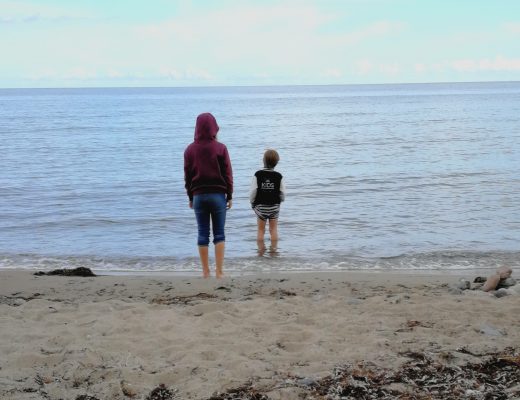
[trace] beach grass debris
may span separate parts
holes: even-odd
[[[278,289],[273,291],[269,294],[272,296],[277,297],[280,299],[282,299],[286,297],[290,297],[297,296],[297,295],[295,292],[283,289]]]
[[[182,296],[164,296],[155,298],[151,300],[151,303],[154,304],[168,305],[177,304],[189,305],[198,300],[210,300],[218,298],[218,296],[202,292],[194,295]]]

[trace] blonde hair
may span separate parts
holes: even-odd
[[[265,151],[263,159],[264,167],[267,168],[274,168],[277,164],[278,163],[280,158],[279,155],[276,150],[270,149],[269,149]]]

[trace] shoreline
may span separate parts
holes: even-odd
[[[289,275],[310,274],[349,274],[385,275],[436,276],[446,275],[452,277],[466,278],[470,280],[477,276],[487,276],[495,272],[496,267],[444,269],[416,269],[397,268],[393,269],[330,269],[318,270],[304,269],[300,270],[288,269],[271,270],[267,271],[252,271],[248,270],[240,271],[232,270],[227,272],[224,265],[224,278],[234,278],[264,276]],[[94,268],[89,268],[99,277],[106,276],[135,277],[152,278],[156,277],[179,278],[196,278],[201,277],[202,271],[172,271],[164,270],[150,271],[144,270],[140,271],[130,270],[105,270]],[[37,268],[0,268],[0,274],[3,272],[24,272],[32,274],[41,271],[48,272],[52,270],[67,267]],[[209,265],[212,272],[211,278],[214,278],[214,273],[213,266]]]
[[[161,383],[175,391],[179,398],[207,400],[216,394],[246,386],[270,399],[296,400],[310,391],[297,382],[313,382],[329,377],[337,365],[366,365],[396,371],[408,362],[412,354],[421,354],[447,367],[481,359],[487,354],[506,352],[510,348],[519,351],[520,335],[517,317],[520,312],[519,293],[500,298],[478,290],[469,290],[459,293],[449,291],[459,277],[442,273],[437,275],[353,272],[318,272],[261,274],[224,278],[220,280],[197,277],[104,275],[95,277],[37,276],[25,270],[0,270],[0,310],[3,337],[0,343],[0,397],[14,400],[75,398],[88,395],[96,399],[125,399],[132,397],[142,399]]]

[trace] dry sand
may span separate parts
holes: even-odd
[[[289,384],[291,379],[310,380],[329,375],[335,365],[363,361],[387,368],[396,368],[409,359],[404,353],[412,351],[455,362],[471,357],[468,353],[483,354],[520,346],[520,304],[517,284],[509,297],[497,298],[489,293],[469,290],[457,295],[448,290],[458,279],[453,275],[407,275],[399,273],[324,273],[276,274],[205,280],[198,277],[172,277],[100,276],[93,278],[50,276],[35,276],[28,271],[0,270],[0,399],[74,399],[83,394],[102,399],[143,399],[160,383],[176,391],[178,399],[208,399],[212,394],[247,384],[257,388],[273,399],[294,399],[304,397],[302,390]]]

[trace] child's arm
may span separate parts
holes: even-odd
[[[284,178],[282,177],[280,184],[280,200],[282,203],[285,199],[286,190],[285,185]]]
[[[250,189],[249,198],[251,204],[253,204],[256,198],[257,192],[258,183],[257,182],[257,177],[255,176],[253,176]]]

